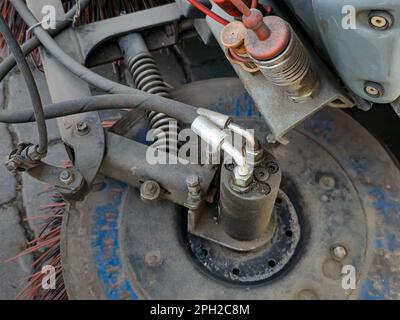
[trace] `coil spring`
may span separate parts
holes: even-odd
[[[276,85],[284,88],[293,100],[300,102],[311,98],[313,93],[318,88],[318,79],[316,74],[313,69],[308,53],[302,43],[292,29],[291,38],[287,48],[284,52],[274,59],[263,61],[254,60],[256,64],[267,79]]]
[[[150,53],[142,53],[130,58],[128,62],[128,67],[136,88],[145,92],[158,95],[165,97],[169,97],[169,92],[168,88],[163,80],[158,68],[153,58]],[[179,146],[178,143],[178,136],[180,129],[176,119],[170,117],[162,113],[150,112],[148,116],[152,133],[152,137],[154,140],[152,147],[158,150],[177,154]]]

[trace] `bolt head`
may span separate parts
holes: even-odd
[[[18,167],[16,163],[15,162],[11,160],[12,161],[8,161],[5,165],[8,171],[9,170],[10,172],[14,172],[16,171]]]
[[[393,17],[389,12],[385,11],[371,11],[369,15],[369,23],[372,28],[379,30],[386,30],[390,28],[393,24]]]
[[[28,148],[26,153],[29,158],[33,161],[37,161],[41,160],[42,157],[37,151],[38,146],[37,145],[33,145]]]
[[[196,187],[200,185],[200,181],[199,176],[195,175],[191,175],[186,178],[186,182],[188,187]]]
[[[268,169],[261,167],[256,167],[254,171],[254,177],[255,177],[257,181],[261,182],[265,182],[269,179],[270,175]]]
[[[84,121],[81,121],[76,124],[76,128],[77,132],[81,135],[84,135],[88,133],[90,128],[88,124]]]
[[[162,259],[161,252],[158,250],[154,251],[152,251],[148,252],[145,256],[145,264],[149,267],[157,267],[161,266],[162,262]]]
[[[246,188],[250,185],[253,180],[253,174],[250,170],[246,172],[245,171],[247,170],[243,170],[243,168],[236,166],[233,171],[233,185],[242,188]]]
[[[144,182],[141,186],[140,191],[141,199],[144,201],[153,201],[158,200],[161,195],[161,188],[159,184],[157,182],[149,180],[149,181]]]
[[[61,172],[59,176],[59,180],[66,185],[67,185],[71,184],[74,180],[74,177],[72,173],[68,170],[65,170]]]
[[[334,189],[336,183],[334,178],[330,176],[322,176],[319,181],[320,186],[323,190],[330,191]]]
[[[378,98],[384,95],[385,91],[383,86],[381,84],[369,81],[366,81],[364,85],[364,90],[366,94],[373,98]]]
[[[332,253],[334,258],[339,261],[343,260],[347,255],[347,251],[345,247],[340,245],[337,245],[339,246],[335,246],[332,250]]]

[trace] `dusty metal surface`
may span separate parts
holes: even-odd
[[[341,288],[341,272],[343,265],[348,264],[355,266],[356,270],[363,270],[367,251],[368,228],[362,202],[356,188],[335,159],[323,148],[313,140],[296,131],[292,136],[293,142],[288,146],[276,148],[272,151],[281,164],[284,176],[283,180],[287,185],[284,189],[290,198],[298,199],[303,225],[302,231],[303,241],[297,253],[297,259],[286,273],[282,274],[271,282],[260,284],[255,287],[249,283],[245,284],[249,290],[215,281],[215,277],[199,272],[197,259],[190,257],[184,240],[179,233],[184,223],[181,211],[160,215],[159,209],[141,207],[137,209],[136,192],[130,191],[127,200],[130,204],[130,210],[121,214],[130,216],[123,219],[124,230],[120,237],[128,242],[126,252],[135,278],[139,283],[139,287],[147,292],[150,297],[167,299],[170,293],[176,300],[188,297],[196,298],[254,299],[293,299],[296,292],[306,289],[312,289],[320,298],[335,299],[347,299],[352,292]],[[270,271],[260,275],[259,271],[245,263],[239,265],[238,260],[245,261],[249,254],[244,253],[236,257],[236,266],[232,265],[232,260],[227,259],[223,270],[225,277],[234,280],[238,269],[248,273],[246,277],[250,282],[267,278],[277,269],[283,267],[285,259],[281,260],[282,265],[275,265],[271,268],[264,265]],[[159,268],[153,269],[146,266],[142,258],[147,251],[159,250],[165,262]],[[349,253],[345,260],[338,262],[331,257],[331,248],[338,244],[344,245]],[[209,270],[220,261],[211,252],[207,261]],[[326,187],[319,182],[326,176],[334,180],[334,186]],[[262,122],[256,122],[259,136],[267,133],[262,128]],[[149,229],[158,237],[149,237]],[[212,252],[217,252],[213,246],[209,246]],[[292,252],[290,250],[284,253],[289,255],[288,260]],[[247,124],[252,126],[251,121],[247,120]]]
[[[379,104],[390,103],[400,96],[399,75],[400,64],[398,59],[399,53],[398,41],[399,29],[398,21],[400,17],[400,3],[396,1],[356,0],[349,1],[345,0],[328,1],[322,0],[307,0],[303,1],[291,0],[285,0],[308,32],[314,42],[324,50],[342,79],[351,90],[360,97]],[[364,84],[370,81],[374,82],[384,89],[383,93],[370,95]],[[374,26],[374,16],[377,21],[387,20],[387,25],[379,27]],[[273,1],[279,4],[283,1]]]
[[[367,131],[342,112],[337,110],[324,110],[291,133],[293,142],[287,146],[273,147],[272,152],[281,164],[288,189],[298,193],[304,226],[304,241],[295,264],[285,274],[271,282],[244,290],[236,286],[222,283],[200,271],[196,261],[190,257],[181,233],[181,220],[186,211],[170,203],[144,204],[135,190],[126,190],[126,185],[107,179],[99,187],[88,202],[82,203],[81,211],[76,214],[69,214],[65,224],[64,268],[68,274],[73,274],[69,287],[71,298],[96,298],[121,299],[146,298],[185,299],[189,298],[224,299],[243,299],[250,298],[263,299],[284,298],[293,299],[307,297],[332,299],[355,298],[369,299],[380,298],[399,298],[400,271],[396,268],[400,247],[396,234],[399,227],[398,206],[400,173],[388,154]],[[226,79],[197,84],[197,91],[203,92],[207,86],[216,88],[220,84],[221,95],[202,97],[195,97],[196,84],[188,86],[193,104],[198,99],[230,114],[256,116],[254,106],[248,96],[235,82]],[[357,289],[345,291],[341,286],[341,266],[351,264],[357,269]],[[246,119],[248,126],[255,126],[260,136],[264,136],[267,130],[261,121]],[[332,254],[332,248],[345,247],[347,254],[340,262]],[[158,263],[154,264],[145,258],[156,252]],[[183,89],[178,91],[177,96],[188,96]],[[222,90],[229,83],[234,91]]]
[[[188,191],[187,189],[186,178],[191,175],[197,175],[201,181],[201,188],[205,195],[214,177],[216,170],[205,166],[195,165],[190,164],[186,165],[182,164],[175,155],[169,153],[168,158],[173,164],[168,165],[164,164],[157,164],[149,165],[147,158],[148,147],[145,145],[112,133],[107,133],[107,152],[102,165],[101,172],[105,175],[124,182],[134,187],[138,187],[146,181],[151,180],[158,182],[162,188],[162,197],[169,200],[182,205],[186,202]]]

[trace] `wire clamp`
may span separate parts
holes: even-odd
[[[17,148],[11,152],[5,164],[7,169],[12,172],[23,172],[31,169],[36,167],[40,164],[41,160],[44,156],[37,151],[38,146],[30,143],[20,143]]]

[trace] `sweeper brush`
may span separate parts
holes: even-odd
[[[43,222],[39,232],[30,238],[22,252],[7,262],[12,263],[24,256],[33,257],[32,271],[17,299],[183,299],[364,299],[375,298],[396,299],[400,297],[398,258],[400,250],[400,172],[394,157],[400,154],[394,147],[391,151],[366,129],[390,127],[371,112],[385,110],[395,117],[392,108],[400,115],[400,95],[398,41],[400,6],[396,1],[346,0],[355,13],[356,25],[353,29],[351,13],[343,19],[343,1],[291,0],[74,0],[2,0],[0,22],[1,46],[0,81],[4,81],[5,103],[14,107],[0,108],[0,121],[16,132],[5,166],[26,188],[27,177],[42,182],[49,195],[34,218],[28,202],[26,222]],[[63,148],[62,164],[52,158],[56,144]],[[19,96],[26,93],[28,104],[24,107]],[[20,125],[30,129],[29,134],[20,134]],[[364,128],[357,119],[364,119]],[[24,202],[28,193],[23,189]]]
[[[73,21],[75,26],[77,26],[118,16],[122,14],[126,14],[164,4],[171,2],[173,0],[101,0],[97,1],[91,1],[86,8],[82,8],[82,12],[78,12],[75,20]],[[1,14],[8,24],[13,34],[19,43],[22,44],[31,37],[32,33],[27,31],[29,29],[23,19],[18,14],[8,0],[0,0],[0,10]],[[2,37],[0,37],[0,56],[4,57],[9,54],[6,43]],[[63,4],[66,11],[70,10],[79,1],[73,0],[62,0]],[[36,50],[33,54],[34,60],[40,63],[40,58],[38,53]]]

